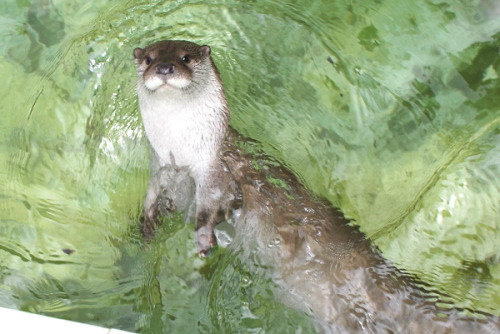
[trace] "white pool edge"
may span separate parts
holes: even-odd
[[[26,312],[0,307],[0,322],[2,327],[1,334],[24,334],[32,333],[69,334],[67,333],[76,334],[132,334],[132,333],[110,328],[106,328],[60,319],[44,316]]]

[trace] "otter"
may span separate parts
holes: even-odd
[[[183,41],[163,41],[133,50],[139,78],[137,86],[140,107],[146,133],[152,148],[151,177],[144,205],[143,233],[148,236],[154,234],[157,216],[164,210],[193,210],[189,200],[190,189],[194,188],[196,244],[200,255],[207,255],[215,244],[214,227],[217,222],[233,214],[235,236],[231,245],[243,259],[252,258],[260,268],[269,268],[269,274],[280,287],[276,294],[279,299],[290,306],[313,315],[318,331],[326,333],[430,332],[441,333],[499,332],[500,318],[483,313],[480,321],[466,315],[464,311],[453,307],[443,307],[447,299],[434,292],[427,292],[428,287],[416,278],[397,269],[379,253],[376,247],[334,207],[310,194],[291,171],[257,149],[251,140],[240,135],[229,127],[229,112],[219,73],[210,55],[210,47]]]
[[[229,112],[223,87],[218,71],[210,55],[212,50],[206,45],[201,46],[187,41],[167,41],[158,42],[145,48],[135,48],[134,55],[138,76],[137,89],[140,109],[145,130],[152,149],[151,177],[144,205],[144,214],[143,233],[148,237],[154,234],[157,219],[156,200],[159,194],[157,173],[165,165],[188,168],[190,176],[194,179],[196,187],[196,215],[195,219],[196,243],[200,256],[207,255],[215,244],[214,226],[223,216],[228,217],[238,201],[238,189],[220,156],[220,148],[229,124]]]

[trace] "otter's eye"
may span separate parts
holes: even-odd
[[[152,62],[153,60],[149,55],[146,59],[146,65],[150,65]]]
[[[182,61],[186,63],[189,63],[191,61],[191,57],[188,55],[186,55],[182,57]]]

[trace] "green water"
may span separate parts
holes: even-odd
[[[500,80],[500,4],[496,1],[275,1],[220,2],[102,1],[4,1],[0,6],[0,305],[74,320],[144,332],[173,331],[251,331],[284,332],[298,328],[308,333],[313,330],[308,317],[282,305],[274,297],[265,269],[252,271],[233,252],[220,249],[209,259],[198,259],[193,239],[193,224],[185,226],[174,219],[164,225],[155,243],[145,248],[138,229],[138,221],[149,174],[149,149],[138,114],[132,49],[160,39],[186,39],[211,45],[229,99],[233,128],[261,142],[263,149],[291,168],[309,188],[341,209],[393,263],[442,293],[456,307],[500,315]]]

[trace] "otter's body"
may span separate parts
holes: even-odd
[[[144,206],[145,214],[145,234],[152,234],[156,214],[153,209],[158,194],[153,185],[157,182],[155,175],[161,167],[169,164],[181,167],[187,167],[196,184],[196,235],[198,249],[201,255],[207,254],[215,243],[213,229],[219,217],[220,212],[228,212],[236,196],[230,175],[226,171],[219,155],[220,147],[226,133],[229,121],[229,114],[222,84],[217,70],[210,56],[210,48],[185,41],[161,41],[143,49],[138,48],[133,51],[139,78],[137,88],[141,113],[146,133],[152,148],[152,157],[151,180]]]
[[[205,255],[215,243],[213,229],[221,211],[226,212],[243,197],[241,213],[235,224],[235,237],[230,247],[238,247],[241,256],[257,264],[256,270],[267,268],[274,281],[281,286],[281,300],[296,308],[313,314],[317,321],[317,330],[326,333],[377,333],[381,332],[412,333],[499,333],[500,318],[489,315],[482,315],[484,319],[480,321],[463,314],[462,310],[440,306],[439,294],[426,292],[418,280],[399,271],[385,259],[357,229],[350,226],[342,214],[327,203],[323,203],[311,196],[290,171],[252,149],[248,153],[244,146],[251,142],[228,128],[229,116],[225,96],[217,70],[210,57],[210,48],[187,42],[165,41],[134,51],[139,79],[138,86],[139,103],[146,132],[152,147],[151,179],[144,205],[145,215],[144,231],[146,235],[153,231],[158,208],[191,210],[192,176],[196,190],[196,241],[200,255]],[[277,185],[273,180],[282,180]]]

